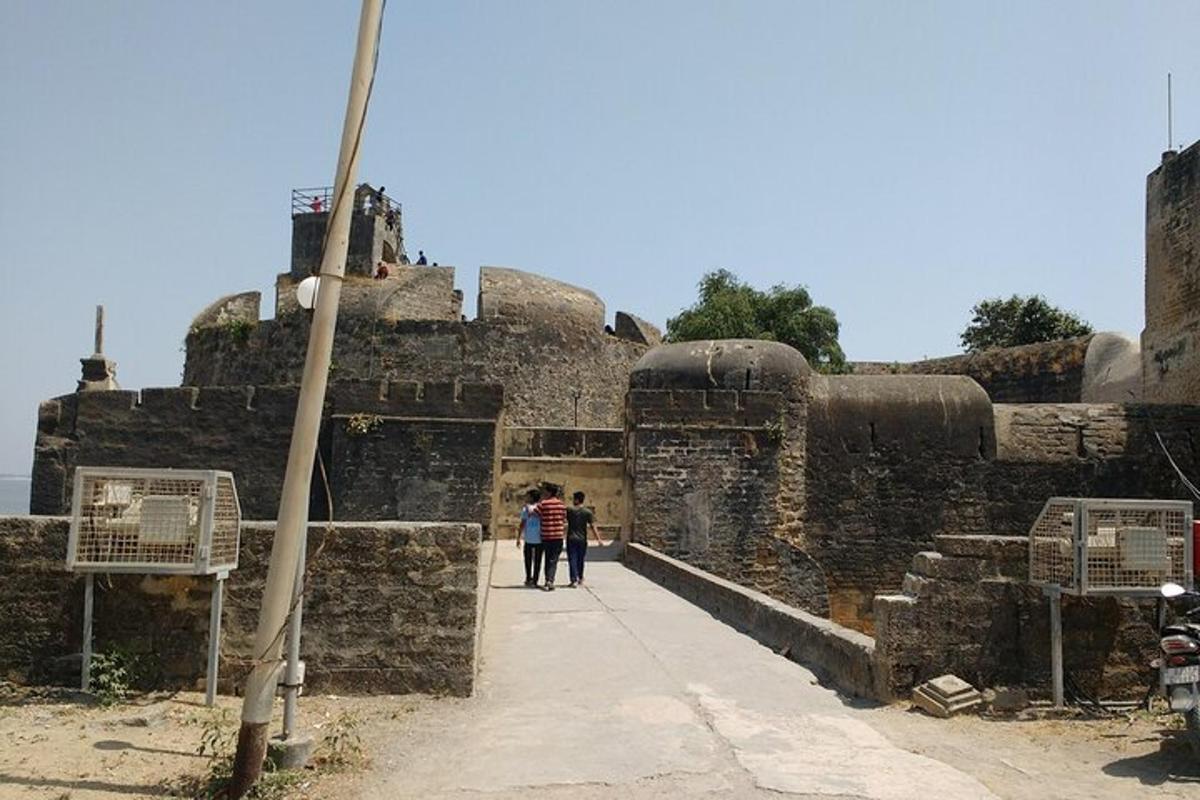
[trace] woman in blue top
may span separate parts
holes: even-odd
[[[541,494],[535,489],[527,493],[527,501],[522,510],[516,538],[516,543],[519,549],[524,544],[525,587],[536,587],[540,575],[543,551],[540,531],[541,521],[536,509]]]

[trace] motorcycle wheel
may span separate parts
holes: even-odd
[[[1186,723],[1189,743],[1194,755],[1200,759],[1200,706],[1195,706],[1185,714]]]

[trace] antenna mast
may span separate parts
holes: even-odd
[[[1168,133],[1168,151],[1174,151],[1173,140],[1173,120],[1172,97],[1172,81],[1171,72],[1167,73],[1167,111]]]

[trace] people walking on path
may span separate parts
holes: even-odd
[[[537,505],[536,510],[540,518],[540,532],[545,562],[545,583],[543,587],[544,591],[553,591],[558,561],[563,548],[566,524],[566,505],[558,498],[559,488],[553,484],[545,484],[542,490],[542,499]]]
[[[537,505],[541,496],[535,488],[527,492],[526,503],[523,507],[517,531],[516,542],[518,548],[523,548],[525,576],[525,587],[536,587],[540,575],[543,549],[540,531],[541,519],[537,511]]]
[[[567,520],[567,529],[566,546],[571,588],[576,587],[584,582],[584,566],[588,545],[587,535],[590,530],[598,546],[604,546],[594,523],[594,512],[584,505],[585,493],[577,490],[573,495],[573,505],[566,510]]]

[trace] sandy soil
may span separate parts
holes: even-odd
[[[1200,798],[1200,757],[1195,756],[1186,740],[1177,715],[1136,712],[1107,718],[1027,719],[966,715],[936,722],[923,713],[897,705],[874,711],[870,724],[904,749],[927,755],[973,775],[1001,797],[1022,800],[1053,798],[1060,800],[1126,800],[1134,798]]]
[[[205,708],[202,694],[154,695],[102,709],[74,693],[61,691],[14,692],[10,687],[0,687],[0,798],[48,798],[55,800],[123,800],[127,798],[187,796],[181,789],[187,778],[208,772],[208,758],[197,753],[206,731],[216,724],[229,736],[236,732],[240,700],[223,696],[214,709]],[[313,696],[301,698],[300,723],[318,742],[336,726],[344,713],[351,714],[360,721],[354,729],[361,735],[365,751],[374,750],[381,737],[388,738],[402,735],[403,721],[414,709],[441,702],[422,697],[359,697]],[[299,798],[324,798],[334,796],[333,788],[350,777],[344,773],[326,774],[306,770],[306,777],[288,796]]]
[[[1200,760],[1193,757],[1169,718],[1141,714],[1109,719],[1032,720],[996,719],[968,716],[940,722],[898,705],[873,711],[870,723],[900,747],[938,759],[978,778],[999,796],[1016,800],[1051,798],[1100,800],[1200,797]],[[191,693],[148,697],[109,708],[98,708],[62,692],[18,697],[0,695],[0,798],[48,798],[52,800],[123,800],[127,798],[180,796],[184,778],[205,773],[209,761],[196,753],[207,726],[224,715],[223,729],[234,732],[239,704],[236,698],[221,698],[216,709],[204,708],[202,695]],[[469,713],[472,700],[437,700],[421,697],[350,698],[313,695],[302,700],[302,723],[319,739],[347,711],[361,720],[357,728],[369,761],[357,772],[326,774],[310,771],[288,797],[353,800],[372,772],[392,768],[382,759],[432,718]],[[591,796],[577,790],[565,793],[574,797]]]

